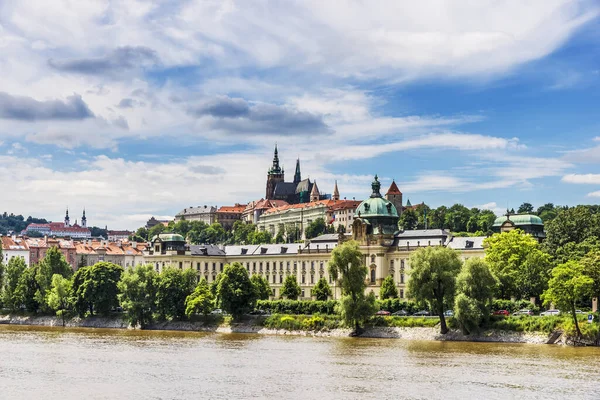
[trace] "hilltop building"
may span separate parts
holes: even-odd
[[[44,224],[36,224],[34,223],[30,224],[22,234],[27,234],[33,232],[43,236],[49,236],[79,239],[86,239],[91,237],[91,232],[87,227],[87,219],[85,213],[85,208],[83,211],[83,215],[81,220],[82,224],[81,226],[76,223],[71,226],[68,208],[67,208],[63,224],[60,222],[52,222]]]
[[[201,221],[209,225],[213,224],[217,219],[217,207],[212,206],[203,205],[205,206],[191,207],[185,208],[181,211],[175,216],[175,222],[183,220],[190,221]]]
[[[507,232],[511,231],[515,229],[520,229],[536,238],[540,242],[545,239],[546,235],[545,234],[543,221],[539,216],[526,214],[513,214],[507,213],[506,215],[496,218],[491,228],[492,231],[496,233]]]

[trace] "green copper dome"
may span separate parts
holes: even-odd
[[[159,234],[158,237],[161,241],[166,242],[185,242],[185,238],[181,235],[179,234],[169,233],[165,233],[163,234]],[[156,236],[152,239],[152,240],[156,240]]]
[[[398,213],[396,207],[389,201],[383,198],[380,193],[380,189],[381,185],[376,174],[372,186],[373,192],[369,198],[361,203],[356,210],[355,214],[361,218],[371,219],[373,217],[393,217],[398,218]]]
[[[535,215],[522,214],[520,215],[516,215],[502,216],[495,219],[493,226],[498,227],[500,226],[509,219],[515,226],[530,225],[542,225],[543,227],[543,222],[541,218]]]

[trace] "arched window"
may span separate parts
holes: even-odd
[[[376,279],[376,271],[375,269],[371,269],[371,279],[370,277],[371,283],[375,283]]]
[[[371,255],[371,263],[375,263],[376,257],[375,255]]]

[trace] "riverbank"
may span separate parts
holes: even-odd
[[[476,335],[463,335],[459,330],[451,330],[447,335],[441,335],[438,327],[366,327],[359,337],[431,341],[460,341],[514,343],[547,344],[552,335],[535,332],[520,332],[496,330],[488,330]],[[249,318],[241,323],[234,323],[227,320],[195,321],[169,321],[153,323],[145,329],[154,330],[191,331],[225,333],[249,333],[267,335],[328,337],[350,337],[352,329],[342,328],[314,330],[296,329],[274,329],[263,326],[264,318]],[[120,316],[107,317],[72,318],[65,321],[65,327],[115,329],[134,329]],[[63,322],[61,318],[52,316],[32,316],[2,315],[0,319],[0,324],[63,327]],[[557,337],[553,344],[565,344],[569,339],[562,337]]]

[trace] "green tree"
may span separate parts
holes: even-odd
[[[256,295],[256,300],[268,300],[271,295],[271,289],[269,284],[266,278],[261,275],[253,274],[250,279],[254,288]]]
[[[478,217],[478,229],[483,232],[489,232],[491,229],[496,218],[496,216],[493,211],[489,210],[481,210]]]
[[[40,308],[40,304],[38,300],[40,298],[39,293],[38,284],[36,278],[36,268],[26,268],[19,278],[17,286],[14,294],[16,303],[24,305],[26,310],[33,313],[37,312]]]
[[[185,302],[186,306],[185,314],[189,319],[192,315],[200,313],[206,315],[210,313],[213,309],[214,301],[214,297],[211,292],[208,284],[206,280],[202,278],[192,293],[187,297]]]
[[[456,285],[458,294],[455,300],[454,307],[455,315],[464,334],[468,334],[472,332],[476,329],[489,318],[493,296],[498,282],[491,272],[485,260],[478,258],[470,258],[464,264],[457,278]],[[478,311],[479,312],[473,312],[473,304]]]
[[[50,311],[46,301],[46,297],[52,283],[53,275],[58,274],[65,278],[70,278],[73,274],[73,270],[69,263],[66,260],[64,256],[57,247],[51,247],[46,253],[44,257],[34,269],[36,270],[36,279],[38,287],[38,290],[36,294],[38,303],[39,303],[43,311]]]
[[[51,309],[55,311],[56,315],[61,317],[63,326],[65,326],[65,314],[70,307],[71,301],[71,280],[66,278],[59,274],[53,274],[51,287],[47,295],[47,303]]]
[[[306,227],[305,232],[306,239],[311,239],[323,234],[327,232],[327,227],[324,219],[322,218],[318,218],[313,221]]]
[[[147,235],[148,235],[148,239],[151,240],[156,236],[166,231],[167,228],[161,223],[158,224],[149,229]]]
[[[540,250],[539,245],[536,239],[520,230],[516,229],[509,232],[503,232],[492,236],[484,240],[486,251],[485,259],[493,273],[499,281],[499,293],[501,298],[505,299],[511,297],[522,298],[526,296],[540,296],[545,286],[550,268],[550,258]]]
[[[186,299],[195,289],[197,279],[195,272],[191,269],[182,270],[173,268],[165,268],[158,277],[156,301],[158,313],[161,319],[184,319],[186,315]]]
[[[456,277],[461,270],[462,262],[457,252],[451,249],[444,247],[425,247],[414,252],[410,257],[410,263],[411,269],[408,284],[408,288],[409,296],[420,302],[426,302],[432,310],[440,316],[440,332],[445,335],[448,331],[444,314],[445,308],[454,303],[454,298],[456,281]]]
[[[301,293],[301,290],[297,282],[297,279],[295,275],[288,275],[285,279],[280,293],[282,298],[284,297],[290,300],[297,300]]]
[[[27,268],[24,259],[17,257],[12,257],[9,261],[6,270],[6,276],[4,288],[2,295],[3,305],[13,312],[19,310],[23,301],[17,293],[17,288],[19,280]]]
[[[520,205],[517,211],[518,214],[533,214],[534,212],[534,208],[532,204],[525,202]]]
[[[238,262],[233,263],[225,266],[224,270],[220,275],[217,288],[217,296],[221,304],[223,309],[232,315],[234,319],[237,319],[247,312],[253,309],[256,299],[256,294],[253,286],[246,269]]]
[[[326,279],[322,276],[317,282],[311,291],[312,296],[315,296],[316,300],[321,301],[327,301],[332,294],[332,291]]]
[[[431,224],[430,229],[441,229],[446,228],[445,222],[446,220],[446,215],[448,211],[447,207],[443,206],[438,207],[438,208],[431,211]]]
[[[552,276],[548,284],[548,288],[543,295],[544,303],[548,304],[552,303],[560,309],[564,311],[569,310],[573,319],[578,337],[581,337],[581,332],[579,327],[576,313],[575,302],[582,297],[589,295],[594,283],[591,277],[584,274],[584,269],[582,265],[575,261],[570,261],[559,265],[552,270]]]
[[[390,298],[398,298],[398,292],[392,276],[388,275],[382,282],[379,294],[379,298],[382,300]]]
[[[92,266],[82,268],[77,271],[73,277],[73,283],[72,288],[73,292],[75,309],[81,317],[85,316],[86,312],[89,312],[92,317],[95,313],[104,315],[108,315],[111,309],[118,306],[118,288],[117,286],[124,268],[108,262],[99,262]]]
[[[445,217],[445,226],[454,232],[463,232],[467,231],[467,224],[471,215],[471,213],[469,209],[461,204],[455,204],[447,210]]]
[[[248,237],[251,238],[250,243],[253,244],[257,245],[262,244],[269,244],[271,243],[273,239],[271,233],[267,231],[255,231]]]
[[[126,313],[129,323],[133,326],[139,326],[143,329],[152,322],[153,313],[156,308],[156,299],[158,279],[158,274],[151,265],[139,265],[134,268],[125,270],[118,284],[119,296],[118,294],[119,301]]]
[[[365,278],[369,269],[364,265],[362,253],[356,241],[349,241],[343,243],[335,248],[332,252],[328,268],[330,276],[338,282],[342,290],[342,298],[337,309],[346,324],[355,328],[355,332],[359,332],[361,324],[373,315],[376,309],[375,297],[372,292],[366,297],[365,292],[366,287]]]
[[[398,224],[401,229],[406,230],[412,230],[416,228],[418,222],[418,218],[416,213],[413,209],[409,208],[404,210],[399,220]]]
[[[536,214],[542,219],[544,223],[546,223],[554,219],[556,216],[558,212],[557,207],[555,207],[553,203],[547,203],[542,206],[538,207]]]
[[[600,240],[600,216],[593,207],[580,205],[580,206],[560,210],[553,220],[545,224],[546,238],[544,242],[544,246],[551,255],[556,255],[560,248],[572,243],[581,243],[587,240]],[[565,254],[562,261],[571,259],[570,254]]]

